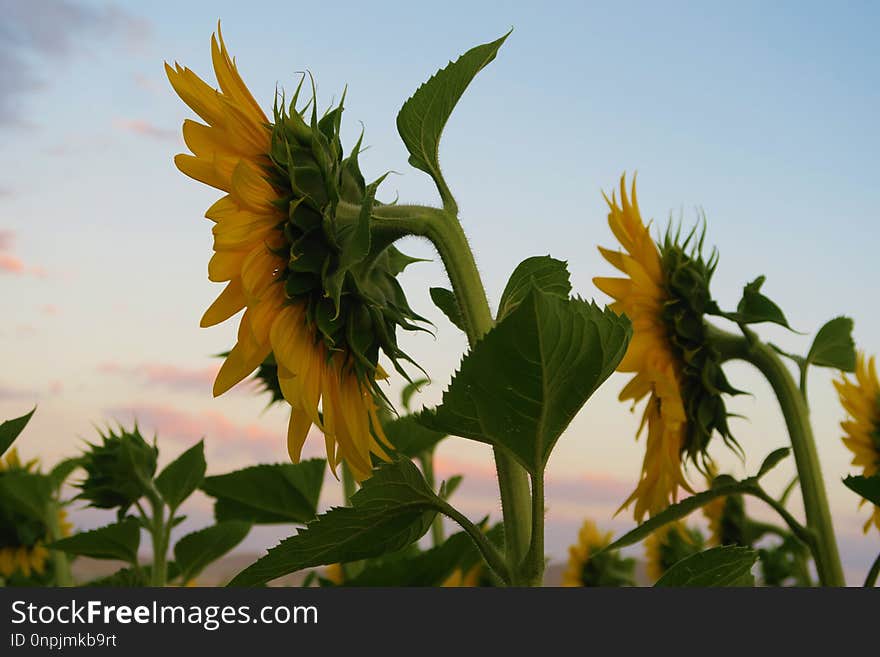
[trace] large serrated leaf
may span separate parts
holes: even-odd
[[[198,443],[184,452],[176,459],[167,465],[155,480],[155,485],[164,500],[173,511],[185,500],[202,484],[206,470],[206,463],[204,453],[204,441],[199,441]]]
[[[344,582],[343,586],[358,587],[380,586],[413,587],[439,586],[465,560],[472,557],[476,550],[473,540],[463,531],[453,535],[442,544],[427,551],[410,554],[405,551],[370,563],[355,577]],[[480,558],[478,552],[475,557]]]
[[[238,521],[228,521],[219,523],[189,534],[181,538],[174,546],[174,555],[183,581],[186,582],[195,578],[211,563],[215,561],[237,546],[247,535],[251,527],[249,523]]]
[[[686,557],[669,568],[656,583],[654,587],[753,587],[755,583],[751,570],[758,557],[758,553],[750,548],[737,546],[720,546]]]
[[[117,559],[134,563],[137,559],[137,552],[140,542],[140,523],[137,518],[129,517],[119,522],[92,530],[78,533],[54,542],[48,547],[71,554],[85,556],[97,559]]]
[[[293,536],[283,541],[233,579],[229,586],[256,586],[301,569],[334,563],[370,558],[401,549],[413,543],[426,533],[442,503],[428,487],[418,470],[410,461],[402,460],[384,465],[373,475],[351,499],[352,507],[336,507],[321,515]]]
[[[568,298],[571,288],[566,262],[555,259],[549,256],[535,256],[522,261],[514,270],[502,294],[497,314],[498,322],[506,316],[524,299],[532,288],[536,288],[546,293],[566,299]]]
[[[0,426],[0,457],[4,454],[27,425],[36,410],[36,406],[29,413],[17,418],[3,422]]]
[[[235,520],[253,523],[305,523],[315,517],[319,497],[324,475],[325,461],[321,459],[312,459],[296,464],[267,464],[255,466],[222,475],[206,477],[202,485],[202,490],[209,495],[216,498],[215,515],[217,521]]]
[[[383,429],[387,437],[397,452],[408,457],[413,458],[425,452],[432,450],[436,444],[445,438],[447,434],[430,429],[424,426],[412,415],[408,415],[391,420],[383,425]]]
[[[455,106],[474,77],[495,58],[497,52],[510,33],[494,41],[472,48],[458,59],[439,71],[420,87],[403,105],[397,117],[398,131],[410,154],[409,164],[429,174],[437,185],[447,211],[455,211],[455,205],[441,172],[439,161],[439,144],[443,130]]]
[[[614,370],[625,353],[632,331],[628,319],[579,299],[566,299],[532,288],[519,304],[480,340],[464,358],[439,407],[419,415],[420,421],[431,429],[507,448],[532,475],[542,471],[557,440],[586,401]]]
[[[854,323],[851,318],[841,316],[831,320],[820,328],[812,344],[806,359],[808,363],[818,366],[837,369],[851,373],[855,369],[856,361],[856,353],[852,333]]]

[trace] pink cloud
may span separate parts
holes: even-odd
[[[124,119],[118,118],[113,121],[114,127],[120,130],[159,140],[171,140],[175,139],[177,135],[176,131],[159,127],[145,120],[139,119]]]
[[[25,265],[20,259],[14,256],[5,254],[0,254],[0,272],[15,274],[20,274],[25,273]]]
[[[0,273],[4,273],[16,275],[30,274],[44,279],[47,275],[46,270],[41,267],[29,267],[18,257],[11,253],[14,241],[16,236],[14,231],[8,230],[0,230]]]
[[[0,401],[34,400],[38,396],[33,391],[14,388],[0,384]],[[6,418],[0,418],[1,420]]]
[[[146,385],[157,386],[180,390],[210,391],[220,367],[219,361],[215,366],[199,369],[186,369],[174,365],[156,364],[143,364],[128,366],[113,362],[105,362],[98,365],[97,370],[102,373],[133,378]]]
[[[53,304],[48,304],[41,307],[41,310],[44,314],[54,316],[58,315],[60,312],[59,308]]]
[[[49,390],[50,394],[54,395],[58,395],[62,393],[64,389],[64,383],[58,380],[53,380],[49,382]]]
[[[165,87],[156,80],[148,76],[141,73],[135,73],[133,76],[134,83],[140,88],[151,93],[157,95],[166,93]]]

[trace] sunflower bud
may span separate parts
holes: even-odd
[[[22,465],[14,448],[9,451],[4,461],[0,458],[0,576],[9,584],[34,584],[48,574],[46,569],[49,553],[45,546],[51,539],[47,518],[53,507],[52,486],[48,478],[37,470],[35,460]],[[22,504],[14,491],[27,490],[30,497],[27,505]]]
[[[157,447],[146,442],[135,425],[131,432],[120,428],[118,433],[112,430],[99,434],[102,440],[100,444],[89,443],[89,448],[82,457],[82,466],[87,476],[78,486],[81,492],[76,498],[88,501],[90,506],[98,508],[118,508],[121,514],[147,493],[156,470],[158,451]]]

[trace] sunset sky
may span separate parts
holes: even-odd
[[[21,453],[52,463],[95,437],[98,424],[137,421],[157,438],[166,461],[204,435],[212,474],[285,457],[286,412],[243,386],[216,400],[210,395],[217,357],[235,342],[235,323],[200,330],[199,318],[221,288],[207,280],[212,225],[202,214],[220,193],[180,175],[171,159],[184,148],[179,125],[192,115],[169,88],[162,63],[179,61],[212,83],[209,37],[221,18],[227,44],[254,95],[270,110],[276,88],[293,89],[302,70],[314,74],[322,107],[348,90],[342,137],[349,148],[365,127],[363,166],[368,180],[393,170],[380,189],[379,199],[438,203],[430,178],[411,168],[395,127],[396,111],[423,80],[470,47],[515,29],[493,64],[479,75],[453,115],[443,138],[441,159],[493,304],[515,265],[527,256],[549,254],[568,261],[575,293],[607,303],[590,279],[611,273],[595,246],[614,246],[601,193],[612,189],[623,172],[638,172],[641,211],[661,230],[670,216],[689,225],[702,208],[708,219],[707,243],[721,250],[713,291],[722,308],[735,307],[743,284],[765,273],[765,292],[781,305],[798,334],[761,326],[760,334],[790,351],[805,352],[817,327],[838,314],[852,316],[859,348],[880,354],[878,169],[880,98],[880,9],[876,3],[607,3],[359,2],[114,2],[0,0],[0,299],[0,419],[21,415],[37,403],[39,409],[19,444]],[[633,526],[630,514],[612,515],[635,485],[644,445],[634,440],[639,417],[615,399],[626,378],[616,374],[590,401],[560,441],[548,469],[548,552],[559,561],[586,515],[616,532]],[[880,546],[877,533],[861,535],[865,512],[839,480],[851,470],[838,425],[843,416],[827,371],[813,371],[809,388],[813,421],[848,578],[859,582]],[[413,308],[436,323],[436,335],[403,335],[402,344],[432,375],[434,383],[417,399],[428,406],[436,402],[466,347],[464,337],[430,304],[427,287],[448,284],[429,244],[407,239],[402,250],[435,261],[412,266],[402,278]],[[726,470],[737,475],[754,472],[765,455],[787,441],[771,389],[745,364],[727,370],[734,386],[754,393],[731,401],[734,432],[749,456],[745,466],[719,443],[711,451]],[[438,452],[440,476],[467,475],[454,501],[473,518],[499,511],[490,450],[462,439],[449,439]],[[255,530],[243,549],[259,552],[283,533],[275,528]],[[184,530],[207,524],[211,506],[197,498]],[[75,512],[80,527],[110,522],[109,514]],[[789,462],[767,481],[778,492],[794,473]],[[328,478],[323,503],[340,503],[339,484]],[[324,442],[315,434],[305,454],[321,457]],[[402,381],[394,379],[389,394],[395,399]]]

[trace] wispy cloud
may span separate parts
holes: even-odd
[[[44,268],[37,266],[28,266],[17,256],[12,253],[13,246],[16,236],[14,232],[10,230],[0,230],[0,273],[19,275],[23,275],[28,274],[42,278],[46,277],[47,273]]]
[[[152,363],[145,363],[134,365],[125,365],[115,362],[105,362],[98,365],[99,373],[119,376],[135,380],[144,385],[156,386],[179,390],[189,390],[203,392],[211,390],[220,366],[219,362],[215,366],[204,368],[185,368],[174,365]]]
[[[235,448],[244,450],[253,457],[274,462],[285,455],[285,439],[286,425],[271,429],[255,422],[247,423],[238,422],[217,411],[212,410],[190,411],[164,404],[134,404],[109,408],[106,412],[107,416],[123,422],[136,421],[140,427],[148,431],[155,431],[162,440],[168,439],[190,443],[204,437],[207,446],[226,455]],[[311,440],[310,443],[323,445],[323,441]]]
[[[0,401],[7,401],[34,400],[39,396],[33,391],[7,386],[0,383]]]
[[[178,133],[173,130],[162,128],[142,119],[128,119],[116,118],[113,123],[114,127],[119,130],[157,140],[166,141],[176,140]]]
[[[25,126],[25,105],[28,98],[46,86],[46,80],[37,70],[46,63],[57,64],[67,62],[81,49],[79,42],[89,36],[96,36],[103,40],[118,36],[127,44],[135,46],[144,42],[149,37],[150,27],[147,22],[114,5],[94,6],[70,0],[43,0],[37,3],[30,0],[4,0],[3,5],[3,20],[0,24],[0,60],[4,63],[0,70],[0,126]]]

